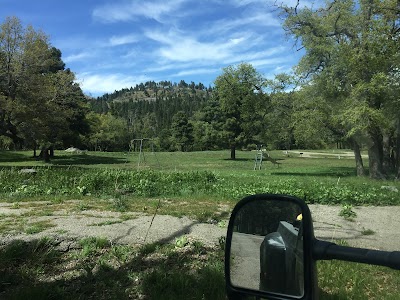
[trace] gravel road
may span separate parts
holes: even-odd
[[[71,240],[84,237],[93,236],[106,237],[113,243],[136,244],[150,243],[158,241],[163,242],[174,242],[176,238],[185,235],[208,244],[218,243],[219,238],[226,235],[226,227],[222,227],[215,224],[206,224],[184,217],[180,218],[164,215],[151,216],[137,213],[131,213],[131,219],[121,221],[121,214],[116,212],[87,210],[74,212],[59,210],[51,216],[31,217],[27,222],[50,220],[54,226],[36,234],[9,233],[1,236],[1,244],[7,244],[11,241],[17,239],[28,240],[35,239],[45,236],[54,236],[61,240]],[[353,246],[385,250],[400,250],[400,206],[384,207],[357,207],[353,208],[357,215],[354,221],[348,221],[339,216],[340,206],[310,205],[314,223],[315,237],[326,240],[332,240],[343,239]],[[0,225],[14,216],[34,210],[34,207],[13,208],[11,204],[5,203],[0,203]]]

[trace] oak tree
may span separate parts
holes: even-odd
[[[368,147],[369,167],[369,173],[371,178],[385,178],[390,169],[394,167],[400,168],[400,157],[395,151],[399,136],[398,124],[400,115],[392,112],[398,109],[399,96],[393,92],[392,88],[399,85],[398,76],[400,61],[400,9],[399,2],[395,0],[342,0],[328,1],[325,6],[317,9],[307,8],[300,8],[300,0],[295,7],[280,6],[285,19],[284,27],[291,35],[295,37],[305,52],[297,68],[298,73],[307,79],[307,85],[319,90],[323,94],[330,93],[328,100],[335,104],[334,117],[344,130],[346,137],[353,140],[356,157],[360,157],[358,152],[361,141]]]

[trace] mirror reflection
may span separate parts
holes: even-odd
[[[301,297],[304,290],[303,249],[302,226],[302,215],[301,208],[295,203],[284,200],[265,200],[250,202],[243,206],[234,218],[234,227],[231,246],[230,274],[232,284],[238,287],[256,290],[260,290]]]

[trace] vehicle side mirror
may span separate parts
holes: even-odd
[[[314,299],[314,292],[316,291],[315,266],[312,256],[313,229],[310,211],[306,204],[302,200],[290,196],[264,194],[246,197],[235,206],[229,222],[226,242],[225,263],[225,271],[228,299],[241,299],[246,295],[271,299]]]

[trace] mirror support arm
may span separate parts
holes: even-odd
[[[313,245],[313,260],[329,260],[334,259],[362,263],[385,266],[393,269],[400,270],[400,251],[379,251],[375,250],[342,246],[335,244],[335,243],[318,240],[316,239]]]

